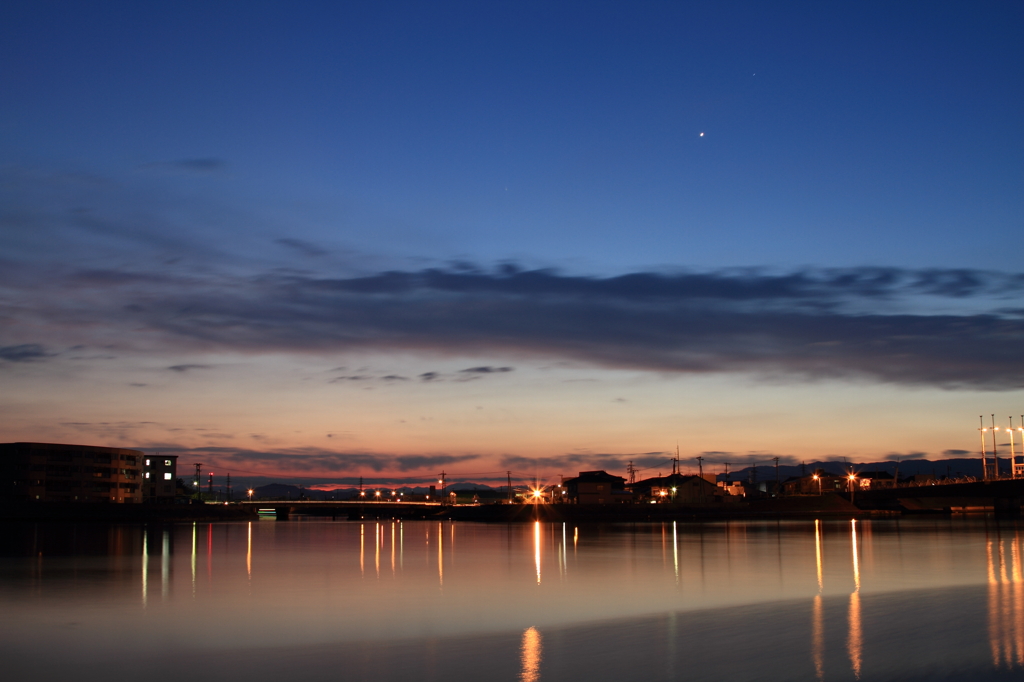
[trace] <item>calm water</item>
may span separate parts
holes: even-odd
[[[0,561],[0,654],[11,679],[135,679],[181,679],[442,680],[456,676],[484,680],[772,680],[1019,679],[1024,667],[1024,535],[1016,522],[944,518],[927,520],[750,522],[595,526],[305,520],[161,526],[6,525]]]

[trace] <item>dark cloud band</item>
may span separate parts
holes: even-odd
[[[856,378],[899,384],[1001,390],[1024,388],[1024,318],[1006,312],[1005,299],[1018,300],[1024,288],[1023,276],[960,270],[909,271],[871,268],[836,271],[807,271],[778,275],[741,272],[672,275],[643,273],[610,278],[593,278],[507,267],[491,273],[463,268],[336,279],[294,274],[250,277],[140,281],[136,278],[102,277],[93,270],[77,295],[77,305],[69,315],[67,305],[41,303],[38,312],[58,327],[82,328],[81,321],[148,329],[175,350],[219,348],[245,352],[324,352],[363,349],[438,353],[529,355],[572,359],[604,366],[666,372],[742,372],[806,378]],[[926,296],[945,302],[947,311],[934,313],[881,312],[882,307]],[[465,369],[466,376],[510,372],[510,367],[482,366]],[[950,313],[954,303],[970,312]],[[427,372],[421,382],[438,378]]]

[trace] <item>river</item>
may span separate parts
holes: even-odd
[[[1024,670],[1024,549],[1021,523],[990,518],[930,517],[876,520],[802,520],[602,525],[496,524],[414,521],[336,521],[308,518],[231,523],[166,525],[6,524],[0,558],[0,649],[4,668],[18,680],[458,680],[845,680],[1018,679]]]

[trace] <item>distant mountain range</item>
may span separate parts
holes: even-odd
[[[816,469],[823,469],[826,473],[841,475],[848,473],[851,469],[856,473],[874,471],[896,474],[897,470],[901,478],[913,475],[930,474],[940,478],[946,476],[955,478],[965,476],[982,477],[982,459],[959,458],[933,461],[924,459],[909,459],[898,462],[890,461],[863,463],[850,463],[831,461],[823,461],[809,462],[803,465],[782,465],[778,467],[780,480],[812,474]],[[774,480],[776,476],[774,464],[770,463],[756,465],[756,480]],[[754,466],[731,471],[728,478],[733,481],[749,481]],[[999,461],[1001,473],[1011,473],[1009,457],[1000,457]],[[718,474],[718,480],[725,480],[725,476],[720,472],[721,465],[708,465],[704,470]]]

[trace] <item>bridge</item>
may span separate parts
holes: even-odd
[[[276,518],[286,519],[293,514],[316,516],[329,516],[334,519],[341,517],[357,520],[367,518],[429,518],[443,511],[448,505],[442,505],[438,502],[404,501],[317,500],[278,500],[250,501],[246,500],[238,503],[243,507],[264,516],[273,514]]]

